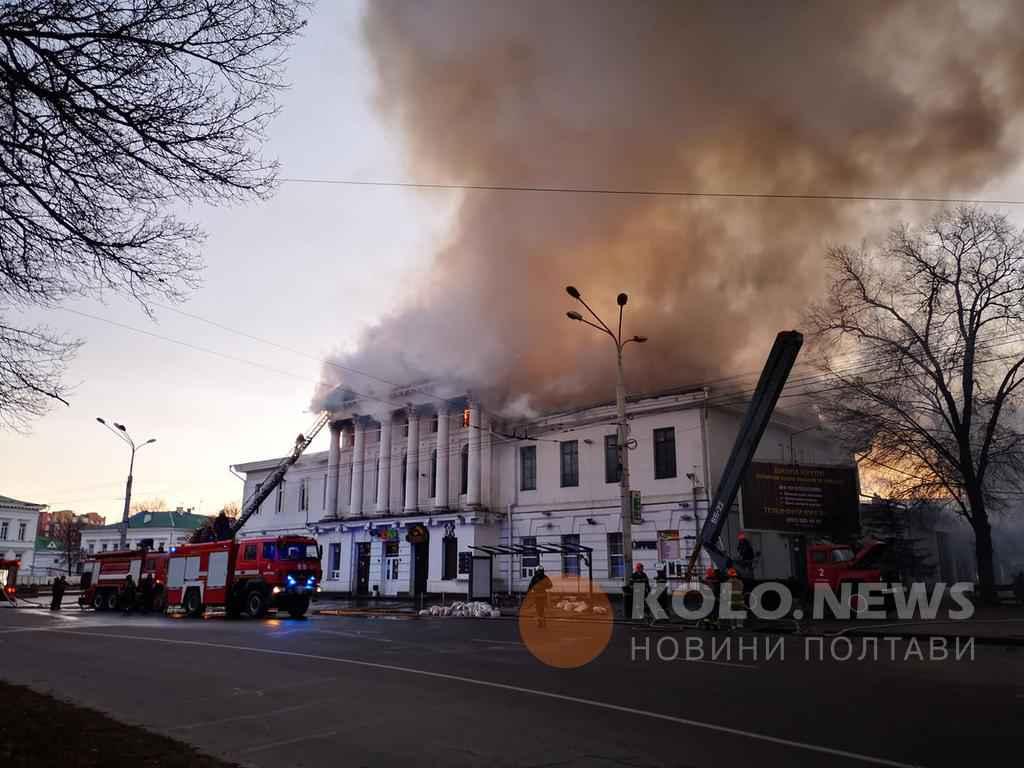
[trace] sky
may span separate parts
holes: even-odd
[[[0,431],[0,495],[119,519],[130,450],[94,420],[98,417],[124,424],[137,442],[157,438],[136,455],[133,500],[156,499],[211,515],[229,501],[241,501],[241,483],[229,472],[228,465],[287,453],[295,435],[315,420],[308,408],[323,356],[352,344],[358,332],[406,293],[444,233],[454,194],[283,183],[268,202],[193,212],[205,231],[203,283],[179,309],[303,353],[292,354],[156,307],[152,322],[138,305],[117,296],[65,305],[110,323],[56,310],[29,313],[26,323],[40,322],[85,340],[67,375],[75,387],[68,407],[58,404],[25,435]],[[282,177],[398,178],[403,170],[400,140],[374,113],[374,78],[359,28],[363,4],[350,0],[320,2],[305,31],[291,51],[288,72],[291,88],[280,96],[282,111],[270,128],[266,154],[280,160]],[[265,368],[229,360],[109,324],[114,322],[257,363]],[[327,448],[324,433],[310,449]]]
[[[24,325],[40,323],[85,340],[66,377],[75,385],[68,407],[57,404],[25,434],[0,431],[0,494],[118,520],[130,452],[95,417],[125,424],[137,442],[157,438],[136,457],[134,500],[155,499],[210,515],[241,498],[242,485],[228,466],[284,454],[314,420],[309,405],[326,357],[357,361],[392,379],[389,360],[411,345],[429,358],[466,357],[464,344],[443,332],[476,299],[494,328],[464,322],[470,342],[502,336],[521,319],[532,325],[515,356],[494,344],[505,365],[534,380],[531,366],[555,364],[587,374],[610,369],[593,351],[601,339],[550,332],[547,316],[563,324],[563,279],[584,270],[612,301],[620,274],[636,267],[640,247],[661,260],[631,285],[631,308],[664,333],[649,344],[666,376],[688,376],[685,362],[713,377],[737,372],[713,369],[735,326],[719,321],[717,337],[706,318],[725,315],[721,294],[736,300],[732,318],[749,326],[747,305],[766,296],[782,303],[800,270],[775,259],[796,245],[816,260],[826,244],[809,203],[776,208],[761,216],[745,201],[699,201],[682,210],[576,197],[470,196],[457,192],[284,183],[267,202],[189,212],[205,231],[203,284],[178,308],[249,337],[155,306],[152,320],[138,305],[118,296],[68,303],[66,309],[28,312]],[[692,25],[693,46],[680,46],[668,24],[626,30],[613,18],[581,28],[568,5],[551,5],[552,19],[494,3],[478,17],[451,3],[448,16],[415,5],[380,2],[369,19],[376,50],[368,50],[363,25],[367,7],[358,0],[321,0],[290,54],[289,82],[264,152],[280,161],[282,177],[534,183],[557,186],[738,186],[786,191],[831,178],[831,162],[846,171],[843,128],[863,130],[890,149],[879,158],[902,157],[902,133],[877,116],[902,113],[898,89],[876,91],[885,76],[835,89],[831,76],[847,74],[831,38],[804,31],[824,54],[821,68],[808,68],[803,48],[776,34],[735,39],[729,24]],[[991,181],[954,189],[927,163],[882,189],[887,168],[871,167],[876,154],[862,153],[859,171],[877,193],[1024,198],[1024,174],[1008,168]],[[858,203],[831,218],[836,231],[857,231],[929,209]],[[787,145],[768,151],[757,118],[771,105],[806,129]],[[947,92],[925,88],[909,125],[932,139],[931,147],[960,137],[929,131]],[[703,46],[727,60],[708,78],[676,58]],[[767,102],[724,84],[732,76],[744,87],[767,60],[765,81],[778,89]],[[671,247],[683,226],[706,240],[685,266]],[[747,272],[775,287],[775,294],[745,294],[732,288]],[[354,354],[364,331],[387,316],[374,354]],[[914,84],[917,52],[896,45],[900,66]],[[831,136],[817,155],[808,152],[803,136]],[[764,59],[734,55],[730,46],[761,46]],[[644,158],[640,164],[618,150],[631,139]],[[756,256],[733,259],[736,244],[746,242]],[[823,29],[844,29],[822,10]],[[761,318],[755,336],[779,329]],[[909,17],[899,27],[913,32],[921,20]],[[771,251],[764,243],[790,223]],[[957,152],[948,151],[950,174],[956,174]],[[526,53],[514,35],[537,45]],[[323,433],[310,450],[327,449]],[[662,362],[678,349],[678,366]],[[425,307],[433,322],[415,322]],[[875,111],[857,108],[857,95]]]

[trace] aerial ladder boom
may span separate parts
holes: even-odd
[[[330,412],[323,412],[309,431],[297,437],[292,451],[289,455],[282,459],[275,469],[245,503],[241,512],[231,529],[231,537],[234,538],[248,520],[259,508],[262,503],[280,484],[288,471],[300,457],[316,436],[330,420]]]
[[[708,553],[716,568],[725,569],[730,557],[719,545],[720,535],[729,511],[735,501],[743,477],[749,466],[789,376],[803,342],[803,337],[798,331],[783,331],[778,334],[759,379],[755,392],[748,406],[737,437],[713,498],[710,513],[705,521],[688,563],[686,579],[691,580],[702,547]]]

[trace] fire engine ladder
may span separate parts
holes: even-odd
[[[695,566],[703,548],[718,569],[725,568],[729,559],[727,551],[720,538],[728,513],[735,501],[744,475],[750,464],[794,364],[803,342],[803,337],[798,331],[785,331],[778,334],[761,374],[753,396],[749,404],[729,458],[725,466],[708,515],[691,554],[686,573],[687,580],[693,580]]]
[[[321,430],[330,420],[330,413],[325,411],[318,418],[309,431],[297,437],[292,452],[280,461],[276,468],[249,498],[244,503],[243,508],[237,520],[232,527],[232,537],[236,536],[247,521],[259,508],[263,502],[282,482],[287,472],[296,462]]]

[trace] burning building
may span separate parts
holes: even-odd
[[[578,577],[585,592],[591,568],[596,585],[615,591],[623,578],[622,529],[614,403],[602,403],[525,418],[506,418],[466,396],[437,396],[427,386],[391,390],[387,399],[352,397],[334,407],[329,451],[302,456],[276,491],[242,529],[241,536],[312,532],[324,547],[324,590],[337,593],[391,596],[466,593],[473,547],[501,545],[553,546],[548,554],[495,557],[492,575],[494,589],[524,591],[538,564],[549,572]],[[634,561],[678,579],[736,435],[743,407],[712,397],[709,389],[697,387],[629,397],[631,487],[641,495],[632,534]],[[807,421],[778,413],[760,445],[758,460],[852,466],[852,458],[819,430],[807,430]],[[249,497],[280,459],[234,465],[246,475],[244,497]],[[737,507],[724,536],[731,544],[740,525]],[[555,553],[554,548],[578,548],[590,555]]]

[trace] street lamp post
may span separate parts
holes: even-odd
[[[628,443],[628,424],[626,416],[626,395],[623,368],[623,348],[630,342],[643,343],[647,341],[647,337],[635,336],[626,339],[622,339],[622,322],[623,308],[629,299],[626,293],[617,294],[617,302],[619,309],[618,332],[613,332],[583,299],[581,294],[574,286],[566,286],[566,292],[583,306],[593,316],[597,323],[591,322],[575,311],[567,311],[567,317],[572,320],[584,323],[606,334],[612,339],[616,346],[617,366],[616,400],[617,408],[617,447],[620,475],[620,494],[622,525],[622,536],[624,575],[624,589],[628,590],[630,577],[633,568],[631,527],[632,523],[630,489]]]
[[[142,443],[137,445],[131,437],[123,424],[115,423],[111,426],[103,418],[97,417],[96,420],[121,439],[129,446],[131,451],[128,477],[126,482],[125,497],[120,537],[119,549],[126,549],[130,505],[133,477],[134,460],[136,452],[146,445],[156,442],[155,438],[151,438]]]

